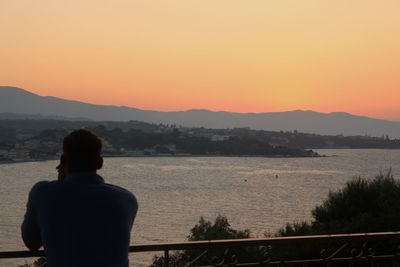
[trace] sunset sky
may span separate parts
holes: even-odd
[[[123,105],[140,108],[166,111],[198,108],[242,112],[265,112],[304,109],[324,112],[341,111],[400,121],[400,0],[394,0],[246,0],[172,0],[112,1],[90,0],[81,1],[67,0],[2,0],[0,4],[0,85],[18,86],[39,94],[102,104]]]

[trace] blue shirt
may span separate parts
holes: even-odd
[[[31,244],[35,247],[43,245],[47,259],[48,267],[77,267],[81,266],[128,267],[128,252],[130,240],[130,232],[137,212],[138,206],[135,196],[125,189],[105,183],[102,177],[93,173],[74,173],[67,176],[65,180],[48,182],[44,181],[34,185],[29,195],[26,214],[21,228],[23,240],[27,245]]]

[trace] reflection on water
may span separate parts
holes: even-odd
[[[273,233],[287,222],[309,220],[311,209],[325,198],[329,190],[334,190],[340,187],[353,176],[373,177],[380,172],[392,168],[395,176],[400,173],[400,150],[318,150],[320,154],[337,156],[322,158],[267,158],[223,157],[135,158],[106,158],[105,166],[101,173],[107,181],[125,187],[136,194],[140,205],[132,237],[133,242],[138,243],[184,241],[191,227],[198,221],[200,216],[204,216],[208,219],[213,219],[219,214],[226,215],[234,228],[249,228],[253,236],[261,237],[266,233]],[[56,177],[55,168],[57,161],[0,165],[0,246],[0,250],[23,248],[19,229],[28,192],[32,185],[39,180],[50,180]]]

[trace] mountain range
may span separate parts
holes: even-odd
[[[238,113],[221,111],[193,110],[170,112],[165,112],[139,109],[125,106],[97,105],[71,100],[67,100],[50,96],[41,96],[17,87],[0,86],[0,119],[10,118],[15,119],[38,119],[42,118],[49,119],[84,120],[107,121],[126,121],[135,120],[153,123],[175,124],[188,127],[233,128],[248,127],[254,129],[274,131],[291,131],[296,130],[300,132],[328,135],[361,135],[378,136],[387,135],[392,138],[400,138],[400,122],[391,121],[354,115],[343,112],[324,113],[299,110],[283,112],[253,113]]]

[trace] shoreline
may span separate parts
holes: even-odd
[[[0,161],[0,165],[11,164],[23,163],[38,162],[42,162],[52,160],[56,160],[54,159],[48,158],[50,159],[32,159],[16,160],[8,160]]]
[[[284,155],[239,155],[204,155],[182,154],[171,155],[169,154],[141,155],[107,154],[103,154],[103,158],[164,158],[168,157],[173,158],[196,157],[200,158],[205,157],[218,157],[235,158],[233,157],[242,158],[295,158],[319,158],[336,157],[337,155]],[[41,162],[55,160],[59,160],[58,156],[53,158],[41,159],[35,159],[13,160],[4,160],[0,161],[0,165],[13,164],[22,163]],[[400,150],[400,149],[388,148],[314,148],[310,150]]]
[[[313,155],[244,155],[204,155],[182,154],[171,155],[169,154],[143,155],[106,154],[102,154],[104,158],[192,158],[205,158],[209,157],[230,158],[269,158],[273,159],[294,158],[324,158],[337,157],[337,155],[319,155],[321,154]],[[12,160],[8,160],[0,161],[0,165],[37,162],[42,162],[54,160],[58,160],[60,158],[54,157],[56,158],[38,159]],[[372,150],[400,150],[400,149],[382,148],[314,148],[310,150]]]
[[[331,157],[324,155],[302,156],[288,155],[103,155],[103,158],[187,158],[194,157],[198,158],[209,157],[217,157],[236,158],[234,157],[241,158],[297,158],[320,158]],[[40,162],[50,161],[54,160],[58,160],[58,158],[50,158],[46,159],[33,159],[19,160],[15,161],[15,160],[0,161],[0,165],[13,164],[23,163]]]
[[[195,155],[191,154],[189,155],[103,155],[104,158],[131,158],[129,157],[135,158],[139,157],[143,158],[160,157],[213,157],[228,157],[226,158],[238,157],[243,158],[241,157],[256,158],[314,158],[327,157],[324,155],[298,155],[300,156],[292,155]]]

